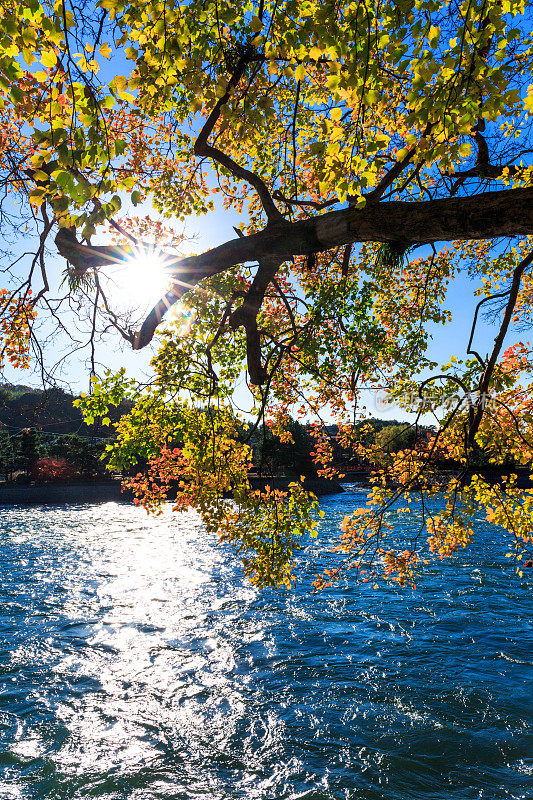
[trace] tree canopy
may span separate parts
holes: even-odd
[[[268,585],[292,584],[292,555],[302,535],[316,532],[315,500],[296,481],[287,492],[249,490],[251,439],[265,419],[277,436],[291,442],[290,413],[315,421],[315,464],[324,475],[332,474],[332,444],[323,423],[336,420],[338,442],[377,464],[368,506],[345,519],[339,546],[346,561],[316,582],[321,587],[348,568],[413,584],[425,556],[453,554],[473,537],[472,517],[479,510],[506,530],[503,539],[517,567],[533,541],[532,496],[509,479],[504,488],[471,469],[481,461],[530,465],[533,455],[530,372],[532,352],[527,341],[503,348],[507,333],[530,325],[533,248],[532,126],[533,110],[531,4],[525,0],[256,1],[99,0],[94,4],[6,0],[1,7],[0,66],[2,224],[7,243],[27,227],[37,244],[31,253],[15,254],[2,291],[2,353],[14,366],[25,367],[32,350],[40,355],[38,319],[47,314],[61,326],[64,302],[90,322],[92,347],[97,332],[111,329],[137,350],[157,339],[153,381],[142,387],[121,372],[97,377],[83,405],[88,423],[129,396],[136,406],[118,425],[110,465],[126,465],[133,452],[143,451],[150,467],[131,482],[141,503],[157,508],[171,480],[180,481],[176,508],[197,507],[209,527],[235,546],[252,581]],[[169,290],[136,327],[118,312],[108,277],[114,266],[158,245],[177,244],[170,223],[213,211],[215,201],[243,220],[230,239],[207,252],[181,257],[169,247],[164,258]],[[414,412],[414,434],[399,451],[388,446],[385,459],[356,421],[367,389],[384,389],[396,404]],[[441,367],[431,358],[430,330],[451,321],[446,289],[459,274],[470,276],[480,302],[465,327],[465,352]],[[409,510],[416,497],[422,520],[406,541],[398,542],[387,511],[399,503]],[[475,340],[478,318],[489,311],[498,326],[492,351],[482,355]],[[51,249],[68,262],[62,297],[47,276]],[[151,203],[158,219],[126,218],[120,210],[127,199],[133,205]],[[244,374],[251,403],[244,418],[236,406],[235,387]],[[434,414],[434,432],[417,436],[418,419],[425,413]],[[443,491],[444,511],[432,512],[431,498]],[[436,468],[446,458],[457,466],[453,474]]]

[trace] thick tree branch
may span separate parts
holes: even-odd
[[[247,365],[251,383],[255,385],[263,385],[267,380],[268,374],[262,363],[260,341],[260,335],[257,324],[257,315],[262,305],[266,290],[279,268],[281,262],[275,259],[265,258],[260,262],[258,270],[252,283],[241,305],[231,315],[229,319],[230,326],[235,330],[243,326],[246,332],[247,354]]]
[[[525,188],[486,193],[468,197],[456,197],[420,202],[380,202],[361,209],[351,207],[318,215],[310,219],[290,222],[284,220],[255,234],[231,240],[202,254],[168,262],[167,269],[174,279],[173,289],[151,311],[135,339],[134,349],[139,349],[148,344],[167,309],[201,280],[243,263],[270,260],[280,263],[298,255],[309,255],[356,242],[401,242],[406,246],[440,241],[475,240],[533,234],[533,189]],[[120,247],[87,247],[78,243],[72,233],[63,229],[55,239],[59,252],[78,269],[95,268],[125,259],[131,251]]]
[[[216,103],[200,132],[194,146],[194,151],[197,156],[211,158],[224,167],[236,178],[248,182],[256,191],[266,214],[269,224],[283,219],[283,216],[275,204],[266,185],[258,175],[243,167],[222,151],[208,143],[208,139],[216,124],[224,107],[243,76],[247,66],[256,51],[250,46],[242,54],[228,83],[225,93]]]
[[[55,240],[59,253],[72,265],[77,273],[81,273],[115,263],[123,264],[124,260],[130,256],[132,251],[128,248],[120,245],[102,246],[87,246],[78,242],[74,230],[67,228],[61,228],[57,234]]]

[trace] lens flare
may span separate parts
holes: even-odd
[[[194,309],[191,309],[179,303],[169,309],[169,311],[166,316],[166,321],[172,330],[172,332],[182,339],[190,333],[196,317],[196,313]]]
[[[153,304],[162,296],[169,287],[170,277],[165,267],[169,260],[169,256],[165,254],[156,246],[136,246],[126,261],[125,266],[120,275],[120,284],[126,299],[136,304]]]

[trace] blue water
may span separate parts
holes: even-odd
[[[67,507],[2,509],[0,532],[0,800],[90,798],[117,800],[268,798],[390,800],[421,798],[455,800],[533,797],[532,694],[533,654],[531,580],[514,578],[498,531],[479,521],[476,546],[458,561],[430,569],[415,591],[340,586],[315,596],[308,591],[328,544],[338,535],[338,519],[363,501],[361,490],[323,500],[326,515],[319,540],[301,558],[302,580],[294,593],[255,590],[243,580],[235,560],[205,533],[194,514],[166,514],[157,520],[126,504]]]

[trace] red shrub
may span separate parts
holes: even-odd
[[[43,457],[34,464],[31,471],[32,478],[41,481],[55,481],[69,479],[75,475],[75,470],[71,464],[62,458]]]

